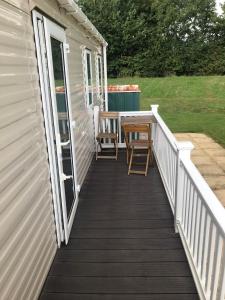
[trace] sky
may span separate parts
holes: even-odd
[[[216,0],[216,5],[217,13],[219,14],[223,13],[222,12],[220,5],[220,4],[225,2],[225,0]]]

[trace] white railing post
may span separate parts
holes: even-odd
[[[151,106],[151,110],[153,114],[156,113],[158,113],[158,109],[159,105],[154,105],[156,104],[152,105]]]
[[[154,123],[152,125],[152,133],[153,147],[156,143],[156,135],[157,125],[158,124]],[[159,105],[151,105],[150,108],[151,106],[151,110],[153,114],[153,115],[158,114],[158,109]]]
[[[182,172],[181,161],[182,158],[186,159],[190,159],[191,155],[191,151],[195,148],[191,142],[177,142],[177,159],[176,178],[176,189],[175,198],[174,219],[175,231],[177,234],[178,230],[177,225],[179,221],[180,223],[181,218],[183,203],[182,199],[184,187],[184,172]]]

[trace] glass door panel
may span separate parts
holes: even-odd
[[[68,106],[66,89],[63,62],[63,43],[51,37],[51,41],[52,57],[54,78],[55,88],[55,93],[57,105],[57,118],[59,130],[61,146],[62,159],[63,173],[65,176],[65,180],[64,184],[67,215],[68,221],[70,216],[70,215],[74,200],[75,200],[75,188],[74,184],[75,182],[73,172],[73,162],[71,144],[71,136],[70,127]]]
[[[73,131],[71,116],[71,108],[67,82],[68,78],[67,63],[67,55],[65,50],[66,38],[64,29],[44,17],[43,16],[45,32],[48,74],[49,78],[50,97],[48,100],[51,107],[53,119],[52,128],[55,138],[54,142],[56,151],[56,163],[58,166],[58,177],[60,189],[60,194],[62,213],[63,227],[66,244],[68,241],[75,214],[78,201],[76,186],[76,178],[75,157]]]

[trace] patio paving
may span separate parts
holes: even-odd
[[[195,147],[191,154],[191,158],[193,162],[216,195],[225,208],[225,149],[217,143],[211,138],[204,134],[198,133],[176,133],[175,136],[178,141],[191,141]]]

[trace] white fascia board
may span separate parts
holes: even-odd
[[[87,31],[99,41],[102,45],[106,46],[108,45],[104,38],[102,36],[91,22],[83,12],[79,6],[72,0],[57,0],[61,8],[62,7],[63,8],[77,20]]]

